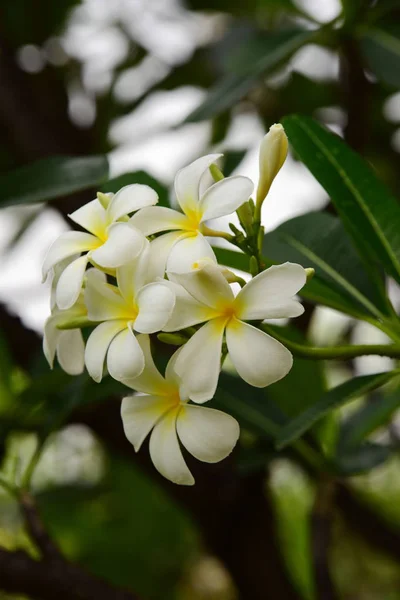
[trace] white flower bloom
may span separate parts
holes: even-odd
[[[202,269],[183,274],[174,274],[174,282],[168,283],[176,292],[175,310],[163,331],[170,332],[206,322],[184,346],[176,361],[175,368],[182,381],[190,399],[199,403],[205,402],[213,397],[217,386],[220,369],[222,344],[225,331],[229,355],[238,373],[246,382],[256,387],[264,387],[277,381],[288,373],[292,365],[292,355],[281,343],[245,321],[293,317],[299,316],[304,310],[301,304],[292,297],[306,284],[306,274],[304,268],[296,264],[287,263],[277,266],[273,266],[259,274],[244,286],[236,297],[220,270],[212,265],[207,265]]]
[[[178,172],[175,179],[175,190],[178,202],[183,213],[164,207],[148,207],[135,214],[130,220],[131,224],[147,235],[165,231],[171,232],[156,239],[161,254],[168,260],[167,270],[185,272],[191,270],[192,264],[200,258],[209,258],[215,261],[215,256],[211,247],[203,235],[207,231],[204,224],[205,221],[230,214],[250,198],[253,190],[253,184],[250,179],[242,176],[228,177],[212,185],[202,194],[201,189],[201,182],[209,167],[222,155],[218,154],[211,154],[198,159]]]
[[[220,411],[188,404],[188,398],[173,367],[181,351],[177,351],[169,361],[164,379],[156,368],[151,355],[149,337],[141,335],[137,338],[145,357],[145,368],[138,378],[123,383],[142,393],[125,397],[122,402],[121,412],[125,434],[137,452],[150,431],[150,454],[155,467],[163,476],[177,484],[194,485],[194,479],[186,464],[179,446],[178,438],[185,448],[198,460],[209,463],[219,462],[230,454],[239,437],[239,425],[234,418]]]
[[[143,247],[145,239],[142,233],[134,228],[127,215],[142,208],[156,204],[158,200],[157,193],[148,186],[139,184],[133,184],[122,188],[117,194],[99,195],[103,200],[109,201],[106,207],[97,198],[69,215],[71,219],[90,233],[70,231],[63,234],[53,243],[46,256],[43,266],[43,278],[45,278],[50,269],[64,259],[76,254],[80,256],[72,261],[60,276],[56,291],[56,301],[59,308],[64,309],[70,308],[76,301],[80,292],[86,267],[89,260],[95,265],[107,270],[116,268],[125,264],[138,255]]]
[[[106,357],[108,371],[115,380],[137,377],[145,367],[143,353],[134,334],[134,330],[141,333],[153,333],[162,329],[170,317],[175,303],[175,296],[166,281],[151,282],[154,278],[153,261],[150,243],[146,241],[144,249],[140,255],[128,265],[118,268],[116,272],[118,287],[92,279],[88,281],[84,296],[89,318],[100,323],[91,334],[87,342],[85,354],[85,361],[88,372],[96,382],[101,382]]]

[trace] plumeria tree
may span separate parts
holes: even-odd
[[[400,405],[400,228],[398,136],[390,124],[396,121],[399,56],[398,3],[343,0],[339,13],[323,24],[301,1],[279,0],[244,4],[190,0],[185,32],[200,26],[196,9],[219,12],[203,16],[212,51],[209,55],[198,39],[191,55],[151,77],[147,92],[128,92],[138,131],[145,121],[139,108],[151,95],[191,85],[208,88],[196,108],[168,126],[185,132],[205,121],[213,123],[202,151],[188,151],[178,170],[169,172],[170,189],[142,170],[112,177],[107,135],[122,113],[124,83],[157,52],[127,25],[140,19],[127,2],[119,17],[116,3],[109,23],[135,44],[134,61],[116,65],[108,95],[96,71],[95,93],[90,88],[90,63],[59,63],[63,79],[37,72],[42,83],[31,89],[26,80],[35,72],[26,57],[72,61],[76,47],[52,36],[68,22],[67,1],[51,10],[32,39],[21,40],[25,21],[15,29],[19,7],[2,16],[8,31],[3,45],[0,22],[0,78],[5,82],[0,100],[0,131],[5,132],[5,147],[20,149],[4,170],[0,206],[38,204],[25,215],[15,244],[39,217],[46,202],[66,219],[68,229],[47,245],[41,274],[50,305],[41,340],[5,307],[2,313],[0,376],[1,489],[0,534],[0,591],[39,600],[236,599],[323,600],[397,598],[400,533],[397,411]],[[292,191],[305,171],[319,183],[327,205],[271,227],[272,193],[292,165]],[[312,63],[317,65],[320,51],[340,59],[340,74],[322,83],[293,70],[298,52],[312,52]],[[235,127],[246,133],[246,114],[262,131],[252,162],[256,183],[246,175],[243,152],[232,148],[228,140]],[[73,120],[75,89],[98,110],[95,124],[86,132],[77,132],[66,116],[66,93]],[[87,2],[82,13],[72,13],[70,28],[91,11]],[[8,49],[24,43],[18,54],[21,73]],[[34,6],[21,11],[36,23]]]

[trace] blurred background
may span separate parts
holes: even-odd
[[[0,0],[0,174],[48,156],[108,154],[111,179],[124,175],[153,184],[160,193],[172,197],[171,187],[176,170],[211,150],[225,153],[225,174],[240,172],[258,182],[258,146],[268,127],[293,111],[314,116],[341,136],[367,159],[396,194],[400,192],[400,3],[392,0],[374,2],[325,0],[65,0]],[[50,372],[41,355],[41,332],[49,312],[49,286],[41,284],[40,268],[48,247],[69,226],[67,214],[94,196],[95,190],[63,198],[49,205],[18,206],[0,209],[0,448],[3,474],[22,473],[44,429],[59,430],[52,435],[34,475],[34,488],[46,525],[66,556],[114,584],[130,587],[143,598],[169,600],[316,599],[313,566],[316,485],[309,472],[290,456],[252,452],[253,433],[243,430],[240,450],[219,465],[193,465],[197,486],[185,490],[163,481],[149,464],[146,447],[136,457],[124,438],[119,416],[119,396],[115,388],[85,384],[86,405],[74,402],[82,379],[73,380],[58,370]],[[368,474],[348,479],[337,494],[329,553],[330,569],[337,597],[350,600],[400,600],[400,477],[398,453]],[[263,221],[268,231],[294,216],[314,210],[332,210],[325,192],[294,156],[289,156],[263,207]],[[384,334],[328,309],[307,307],[306,318],[296,325],[315,344],[385,342]],[[322,376],[337,384],[353,375],[390,369],[391,359],[369,357],[323,369],[301,364],[285,387],[272,386],[275,399],[294,397]],[[8,549],[25,548],[32,552],[16,503],[0,489],[0,545]],[[262,61],[278,52],[283,36],[300,31],[288,51],[269,64]],[[397,439],[396,421],[380,434]],[[393,303],[399,305],[398,291],[393,288]],[[364,29],[372,23],[371,35],[364,36]]]

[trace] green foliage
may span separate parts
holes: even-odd
[[[327,191],[345,227],[359,251],[364,263],[373,275],[375,264],[383,266],[396,280],[400,282],[400,206],[394,198],[359,155],[352,150],[337,136],[329,132],[315,121],[309,118],[293,115],[283,120],[286,132],[293,147],[301,159]]]
[[[153,188],[157,193],[159,198],[158,205],[165,206],[169,206],[168,191],[162,184],[153,177],[144,171],[136,171],[131,173],[126,173],[114,179],[108,181],[102,186],[100,191],[105,192],[111,192],[115,193],[125,186],[133,184],[138,184],[147,185]]]
[[[361,40],[361,46],[368,64],[375,75],[384,82],[396,88],[400,88],[400,27],[396,22],[388,25],[374,27],[367,29]]]
[[[5,206],[17,204],[28,204],[49,201],[82,190],[94,187],[99,187],[108,179],[108,159],[102,155],[86,157],[53,157],[41,160],[0,176],[0,184],[2,191],[0,206]]]

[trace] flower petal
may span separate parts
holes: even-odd
[[[292,297],[306,284],[306,276],[305,269],[300,265],[288,262],[281,265],[273,266],[259,274],[247,283],[238,294],[236,301],[239,311],[237,315],[240,319],[247,320],[294,317],[301,315],[304,311],[303,306]]]
[[[96,277],[88,277],[84,295],[85,303],[87,307],[88,319],[95,321],[100,321],[120,319],[129,320],[133,318],[133,310],[125,301],[116,287],[109,284]]]
[[[226,328],[226,340],[230,357],[240,377],[252,386],[259,387],[265,387],[283,378],[291,369],[294,360],[288,349],[279,342],[265,333],[250,325],[233,318]]]
[[[202,177],[206,170],[222,156],[221,154],[210,154],[196,160],[179,171],[178,172],[175,178],[174,186],[178,202],[185,214],[196,213],[198,208],[200,182]]]
[[[85,362],[89,375],[97,382],[101,381],[103,374],[105,357],[106,357],[109,346],[114,337],[120,332],[127,328],[126,321],[116,320],[114,321],[107,321],[97,326],[88,338],[85,351]]]
[[[170,251],[167,262],[167,271],[174,273],[186,273],[195,269],[199,268],[200,261],[207,259],[213,263],[217,262],[214,252],[210,245],[203,235],[199,234],[191,235],[177,241]]]
[[[88,233],[73,231],[69,231],[57,238],[48,251],[43,264],[42,271],[43,279],[45,278],[49,270],[62,260],[76,254],[97,248],[101,242],[94,236]]]
[[[132,330],[128,327],[114,338],[111,343],[107,355],[107,366],[109,374],[118,381],[132,379],[140,375],[144,368],[144,356],[141,348]]]
[[[49,364],[50,368],[53,368],[54,359],[56,352],[58,340],[61,332],[56,326],[57,322],[57,318],[55,315],[51,315],[46,321],[44,325],[43,346],[43,352]]]
[[[138,315],[134,323],[135,330],[141,333],[154,333],[161,330],[166,324],[172,313],[175,302],[175,296],[170,286],[161,282],[154,282],[143,287],[136,296],[136,302],[139,310]]]
[[[87,255],[83,255],[69,264],[64,270],[59,278],[56,289],[56,303],[59,309],[64,310],[68,309],[74,305],[78,298],[81,291],[84,277],[88,260]]]
[[[123,187],[115,194],[110,203],[107,210],[107,217],[109,223],[116,221],[120,218],[145,207],[157,204],[158,200],[158,195],[152,188],[147,185],[139,184],[132,184]]]
[[[156,425],[151,435],[149,448],[152,461],[159,473],[176,484],[185,485],[194,485],[194,479],[189,470],[184,460],[178,441],[176,430],[176,422],[178,410],[170,410]]]
[[[80,375],[84,370],[85,363],[84,358],[85,350],[85,346],[82,334],[79,329],[61,331],[58,339],[57,348],[57,356],[59,364],[65,372],[71,375]]]
[[[198,403],[202,403],[211,399],[214,395],[217,387],[221,364],[221,352],[223,335],[225,327],[226,320],[222,318],[211,320],[200,328],[183,347],[175,363],[175,370],[180,377],[184,388],[191,400]]]
[[[222,216],[229,215],[238,209],[243,203],[248,201],[253,191],[254,187],[253,183],[249,178],[241,176],[235,176],[226,178],[216,183],[209,188],[202,197],[199,204],[202,216],[201,221],[205,221],[209,219],[217,218]]]
[[[139,451],[140,447],[147,436],[159,420],[171,407],[171,405],[166,397],[147,395],[132,395],[123,398],[121,408],[121,415],[125,434],[127,438],[134,447],[135,451]]]
[[[149,281],[153,281],[158,278],[164,278],[168,257],[172,248],[180,239],[184,239],[188,234],[179,230],[180,231],[174,231],[161,235],[152,241],[150,245],[150,254],[148,267],[149,273]]]
[[[91,255],[95,263],[104,268],[116,268],[128,263],[137,256],[142,250],[145,242],[145,238],[141,232],[136,229],[128,222],[122,223],[113,223],[108,229],[108,238],[106,242],[94,251]]]
[[[150,242],[146,239],[145,239],[143,248],[140,254],[134,259],[116,270],[116,276],[119,290],[125,301],[129,305],[133,305],[136,293],[145,285],[150,281],[149,278],[150,273],[148,267],[150,260]]]
[[[140,334],[136,338],[143,352],[145,364],[143,371],[139,376],[133,379],[128,379],[123,381],[123,384],[139,392],[152,395],[159,396],[167,395],[170,392],[171,386],[167,384],[165,380],[155,366],[151,352],[150,339],[148,335]]]
[[[213,309],[220,310],[222,305],[233,302],[234,298],[232,290],[218,267],[213,265],[206,265],[202,268],[188,273],[173,273],[173,279],[187,290],[195,299]]]
[[[182,407],[177,419],[177,430],[178,436],[185,448],[197,459],[209,463],[215,463],[227,457],[232,451],[239,437],[240,431],[238,422],[231,416],[221,411],[198,406],[186,405]]]
[[[106,211],[98,200],[97,198],[68,215],[70,219],[100,239],[104,239],[106,228],[108,224],[106,218]]]
[[[163,328],[163,332],[174,332],[209,320],[217,316],[214,310],[196,300],[180,285],[174,282],[170,281],[167,283],[175,293],[175,305],[169,320]]]
[[[149,235],[159,232],[171,230],[184,230],[189,227],[187,217],[181,213],[171,208],[158,206],[152,207],[144,208],[136,213],[130,220],[131,224],[145,235]]]

